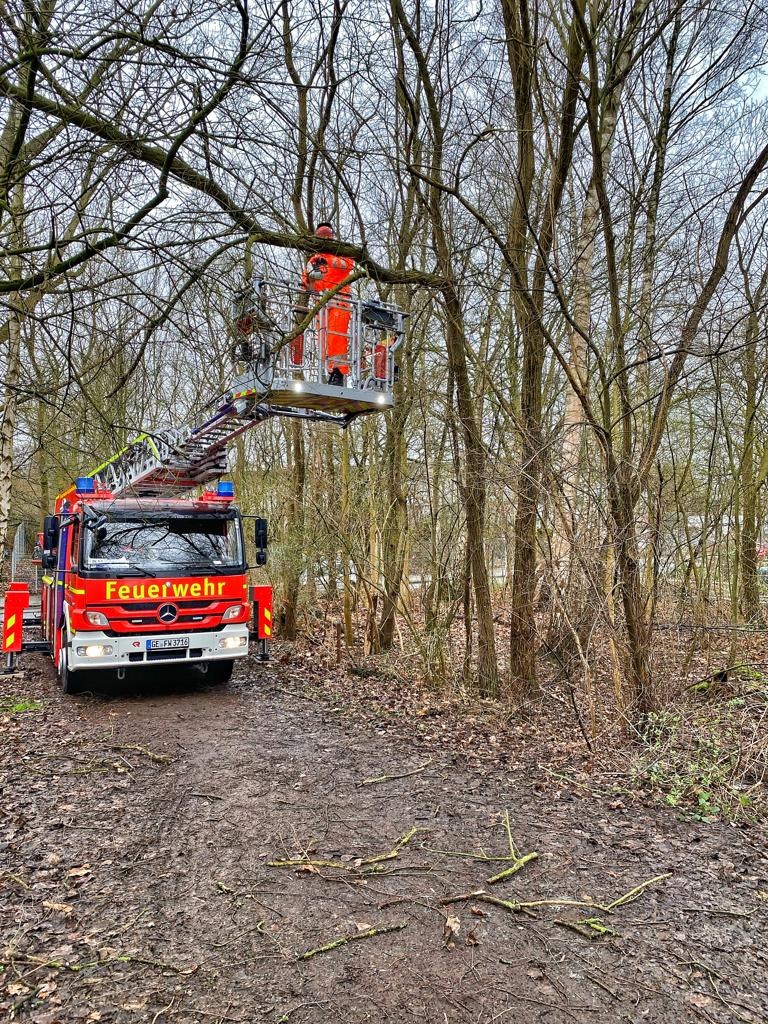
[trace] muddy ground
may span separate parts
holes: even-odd
[[[0,683],[2,798],[0,821],[0,1018],[50,1024],[58,1022],[270,1022],[477,1022],[755,1022],[768,1020],[768,864],[763,830],[680,820],[674,812],[622,799],[611,787],[561,781],[541,763],[484,741],[483,757],[470,759],[448,730],[418,730],[401,721],[393,736],[379,707],[367,719],[299,684],[290,663],[242,666],[228,685],[218,688],[166,678],[103,696],[63,697],[43,656],[27,656],[24,675]],[[505,810],[519,854],[538,853],[508,879],[489,885],[489,877],[510,866],[509,855]]]

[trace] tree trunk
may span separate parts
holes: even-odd
[[[449,360],[455,381],[457,406],[465,452],[465,470],[464,497],[466,521],[468,561],[471,567],[477,626],[477,689],[483,696],[498,697],[498,670],[495,647],[495,631],[485,549],[485,517],[487,456],[475,415],[467,367],[462,309],[454,286],[448,283],[443,290],[446,312],[446,334]]]
[[[630,482],[623,478],[614,480],[611,496],[612,513],[616,530],[615,548],[617,565],[621,582],[621,596],[628,642],[626,665],[629,698],[633,705],[627,709],[632,720],[642,727],[646,717],[656,706],[650,656],[652,628],[648,618],[647,595],[644,588],[636,535],[635,516],[636,499]],[[624,476],[621,471],[616,475]]]
[[[741,614],[747,622],[762,620],[757,572],[758,558],[758,520],[756,448],[756,422],[758,410],[758,388],[757,345],[760,324],[758,312],[762,304],[765,290],[768,285],[768,268],[764,272],[754,296],[750,291],[747,270],[742,266],[745,288],[752,309],[747,320],[745,345],[742,358],[745,399],[743,448],[740,477],[742,511],[738,553],[741,585],[739,602]]]
[[[405,438],[405,425],[407,421],[407,408],[399,386],[397,387],[395,408],[388,416],[384,458],[387,476],[387,494],[382,531],[382,552],[383,592],[378,634],[381,651],[388,651],[393,647],[396,615],[404,572],[407,536],[407,503],[405,489],[407,462],[407,450]]]
[[[521,397],[521,417],[523,432],[521,441],[519,482],[517,488],[517,508],[515,520],[515,540],[512,585],[511,620],[510,671],[519,693],[532,697],[539,692],[536,664],[537,638],[535,607],[537,556],[537,532],[540,485],[540,473],[542,392],[541,388],[544,353],[543,341],[536,330],[529,325],[524,349]]]
[[[9,524],[11,505],[14,449],[13,445],[16,423],[21,352],[22,328],[24,313],[24,299],[20,293],[11,293],[8,297],[6,376],[3,392],[3,402],[0,414],[0,545],[7,545],[9,538]],[[11,193],[12,245],[17,249],[22,249],[23,232],[24,196],[23,186],[18,184]],[[15,278],[21,276],[21,261],[19,256],[12,256],[9,262],[11,273]]]
[[[288,521],[290,533],[290,542],[287,546],[287,563],[285,573],[285,590],[283,610],[283,634],[286,639],[295,639],[297,635],[297,624],[299,596],[304,557],[304,523],[305,517],[304,498],[306,471],[305,451],[302,421],[291,420],[289,428],[292,457],[290,492],[288,507]]]
[[[343,591],[343,615],[345,646],[350,649],[354,643],[352,608],[353,597],[350,568],[350,462],[349,435],[348,431],[343,431],[341,439],[340,465],[341,473],[341,548]]]

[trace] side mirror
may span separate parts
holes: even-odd
[[[45,516],[42,534],[42,540],[43,552],[41,558],[41,567],[45,570],[55,569],[57,560],[56,550],[58,549],[60,525],[57,516]]]
[[[267,561],[268,529],[267,520],[264,518],[255,518],[255,525],[256,565],[261,566],[265,565]]]
[[[59,522],[57,516],[46,516],[44,520],[43,532],[42,536],[43,542],[43,547],[45,551],[52,551],[56,549],[58,545],[59,533]]]
[[[268,526],[266,518],[255,518],[255,544],[258,549],[266,549],[268,545]]]

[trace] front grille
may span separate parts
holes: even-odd
[[[173,626],[177,623],[186,623],[193,622],[198,623],[204,621],[205,616],[201,615],[179,615],[173,622],[166,625]],[[157,616],[147,616],[145,617],[131,618],[127,621],[132,625],[151,625],[156,626],[158,621]]]
[[[185,658],[186,650],[172,650],[152,652],[132,652],[127,655],[130,663],[139,663],[145,661],[155,661],[178,660]],[[188,651],[190,659],[203,657],[203,649],[199,648],[195,648]]]
[[[103,633],[111,638],[132,638],[140,631],[140,636],[162,636],[175,631],[183,631],[192,634],[199,631],[208,631],[221,628],[220,616],[207,616],[196,622],[191,616],[186,619],[179,618],[172,624],[164,625],[155,618],[147,618],[139,622],[128,619],[113,620],[112,626],[117,628],[104,628]]]

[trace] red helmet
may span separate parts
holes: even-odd
[[[320,238],[329,239],[333,239],[335,235],[333,228],[329,223],[325,222],[318,225],[315,231],[315,235]]]

